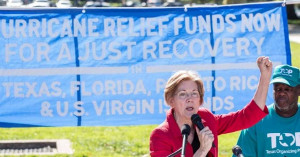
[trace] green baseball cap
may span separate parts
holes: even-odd
[[[299,85],[299,69],[295,67],[288,65],[284,64],[286,65],[280,65],[275,67],[272,77],[272,79],[270,83],[282,83],[292,87]]]

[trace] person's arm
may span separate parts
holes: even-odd
[[[266,107],[266,103],[267,95],[269,87],[270,80],[272,73],[272,63],[269,59],[268,57],[262,56],[257,59],[257,64],[259,68],[260,72],[260,77],[258,86],[253,99],[262,111]]]

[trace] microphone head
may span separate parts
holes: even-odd
[[[237,156],[240,156],[238,155],[242,154],[242,150],[240,146],[236,145],[232,148],[232,150],[233,154]]]
[[[193,114],[191,117],[192,122],[195,124],[198,122],[201,122],[201,119],[199,115],[197,114]]]
[[[181,134],[183,135],[187,135],[187,137],[190,133],[191,129],[189,125],[188,124],[184,124],[181,129]]]

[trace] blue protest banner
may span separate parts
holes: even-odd
[[[226,113],[240,109],[250,101],[257,86],[259,75],[259,71],[256,65],[256,58],[263,55],[270,57],[274,65],[283,64],[291,64],[291,60],[285,7],[280,3],[261,3],[240,5],[205,7],[177,8],[114,8],[88,9],[84,8],[64,9],[42,9],[0,10],[0,53],[0,79],[1,83],[0,90],[2,94],[0,98],[0,126],[4,127],[57,126],[109,126],[155,124],[161,123],[165,117],[165,111],[169,108],[165,103],[163,97],[164,85],[173,72],[184,69],[195,70],[199,73],[204,82],[205,88],[204,106],[216,114]],[[268,103],[272,101],[271,90],[268,97]]]

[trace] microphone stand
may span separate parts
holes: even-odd
[[[182,144],[181,157],[185,157],[185,153],[186,147],[187,139],[190,133],[191,128],[190,127],[188,124],[184,124],[181,130],[181,135],[182,133],[183,139]]]
[[[181,157],[185,157],[185,153],[187,140],[188,135],[186,134],[183,135],[182,148],[181,153]]]
[[[180,148],[171,154],[166,157],[173,157],[182,151],[182,148]]]
[[[182,137],[183,135],[182,147],[177,150],[166,157],[172,157],[176,155],[181,152],[181,157],[185,157],[185,148],[186,150],[185,146],[186,148],[187,139],[190,133],[190,129],[191,129],[189,125],[188,124],[184,124],[182,127],[181,131]]]

